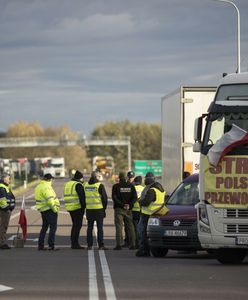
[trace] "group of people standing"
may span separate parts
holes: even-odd
[[[149,217],[160,209],[164,204],[165,191],[160,183],[156,181],[153,173],[148,172],[144,179],[144,187],[142,184],[142,176],[135,176],[134,171],[130,171],[126,174],[121,171],[112,187],[112,196],[114,212],[114,220],[116,232],[116,244],[113,250],[122,250],[123,247],[129,247],[130,250],[137,249],[136,256],[150,256],[150,252],[146,233]],[[87,249],[91,250],[93,246],[93,231],[95,221],[97,226],[97,242],[99,250],[107,250],[104,244],[104,239],[103,222],[106,215],[106,210],[108,202],[108,197],[104,184],[100,182],[101,174],[97,172],[93,171],[89,180],[84,182],[84,176],[80,171],[75,170],[72,177],[64,186],[64,203],[65,209],[69,212],[72,223],[70,239],[72,249],[85,249],[79,244],[80,231],[82,227],[84,214],[86,213],[87,225]],[[49,173],[45,174],[35,189],[35,198],[37,209],[41,213],[42,223],[38,241],[38,250],[59,250],[55,246],[55,239],[60,202],[52,186],[53,176]],[[6,233],[11,212],[14,208],[16,199],[9,188],[10,176],[6,175],[1,177],[0,186],[0,249],[7,249],[11,248],[6,244]],[[48,241],[48,249],[45,245],[45,238],[49,228]],[[125,239],[122,233],[125,232]]]

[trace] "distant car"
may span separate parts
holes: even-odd
[[[147,234],[152,255],[156,257],[164,257],[167,253],[169,249],[174,250],[193,250],[191,251],[203,250],[198,239],[197,222],[197,212],[195,206],[199,201],[199,194],[198,185],[199,179],[198,174],[194,174],[184,179],[174,191],[165,203],[169,209],[169,212],[164,216],[155,215],[150,217],[148,224]]]

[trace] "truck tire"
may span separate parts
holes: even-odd
[[[156,257],[162,257],[166,256],[167,252],[168,254],[168,250],[167,248],[163,248],[151,247],[150,250],[153,256]]]
[[[217,250],[216,251],[216,257],[219,262],[223,264],[241,264],[247,254],[247,250],[245,249],[219,249]]]

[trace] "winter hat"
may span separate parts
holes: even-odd
[[[142,176],[136,176],[134,179],[134,183],[138,185],[138,184],[142,184]]]
[[[77,169],[74,175],[74,179],[79,180],[83,178],[83,174],[79,171]]]

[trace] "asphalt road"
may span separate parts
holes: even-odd
[[[109,250],[99,252],[96,247],[92,251],[70,249],[70,235],[71,223],[69,215],[64,210],[63,205],[59,215],[56,243],[61,251],[37,251],[37,239],[41,224],[40,214],[34,208],[33,190],[25,191],[26,205],[26,214],[28,222],[28,240],[23,248],[14,248],[0,251],[0,299],[71,299],[88,299],[92,300],[105,299],[111,300],[120,299],[208,299],[215,300],[226,299],[247,299],[248,289],[247,279],[248,269],[248,258],[240,265],[222,265],[204,251],[193,254],[185,254],[170,250],[166,258],[136,258],[134,250],[125,249],[120,251],[111,250],[115,245],[115,230],[113,222],[113,207],[110,199],[104,226],[105,243]],[[22,195],[18,200],[18,205],[12,215],[11,222],[8,233],[9,243],[11,245],[13,237],[16,233]],[[54,184],[58,197],[62,196],[63,180],[57,180]],[[81,231],[81,244],[86,245],[86,220]],[[111,186],[106,185],[110,197]]]

